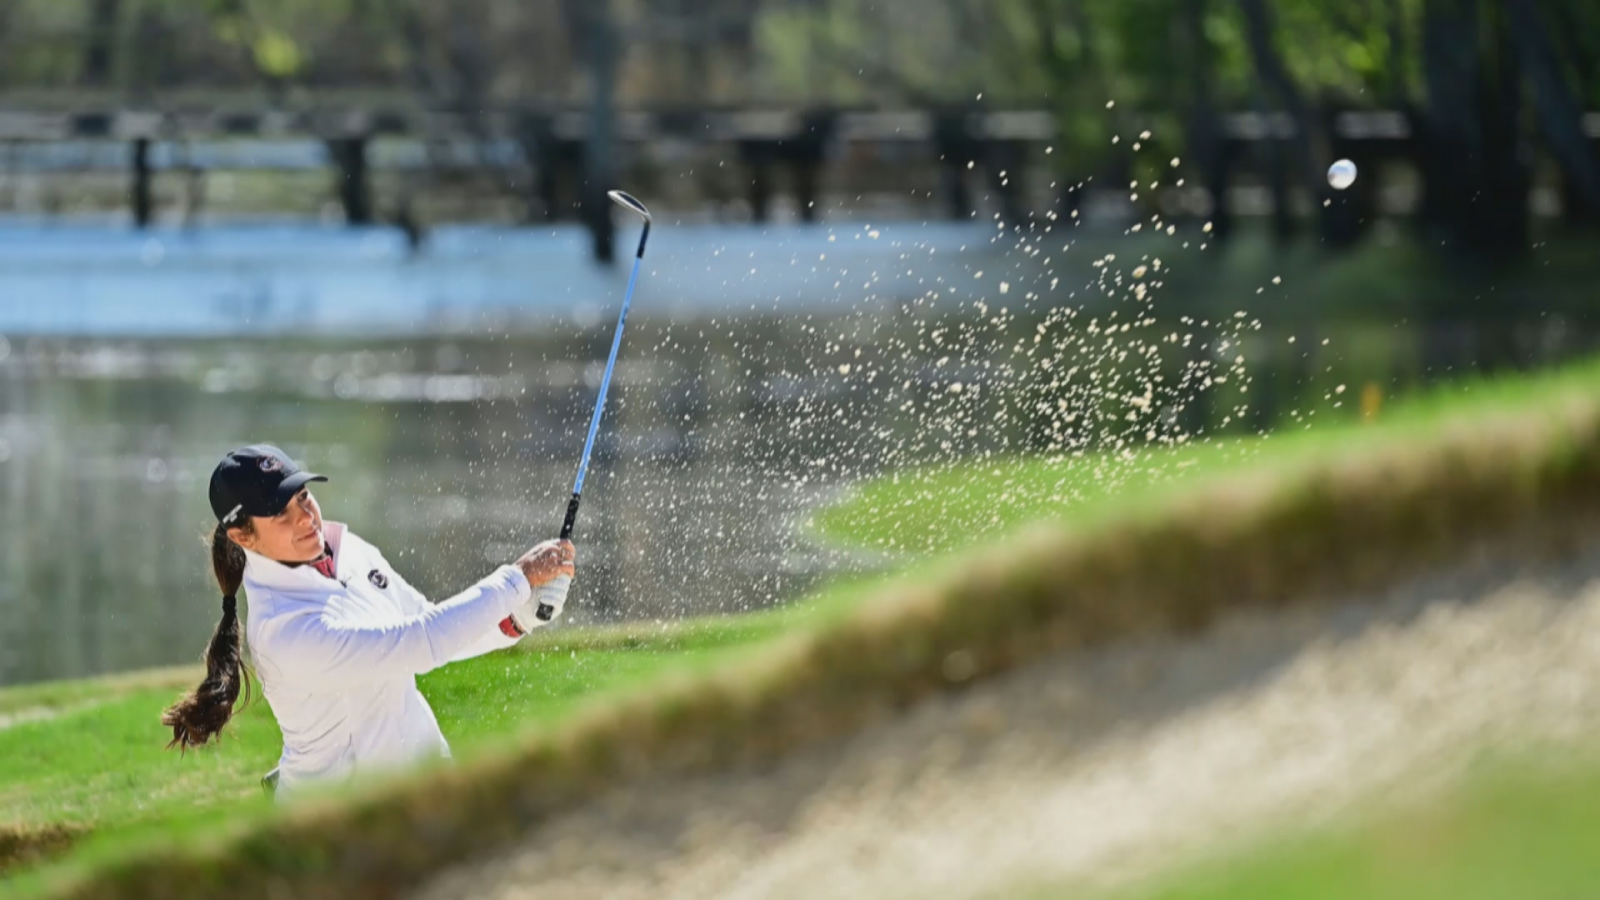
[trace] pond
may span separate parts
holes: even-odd
[[[1142,448],[1360,415],[1357,387],[1372,384],[1387,398],[1424,379],[1426,348],[1456,339],[1463,364],[1488,325],[1426,330],[1385,322],[1287,326],[1265,310],[1213,318],[1186,315],[1172,296],[1154,305],[1159,279],[1141,263],[1083,263],[1072,298],[1046,288],[1053,276],[1028,254],[996,249],[934,269],[900,258],[939,244],[880,251],[851,287],[831,267],[793,283],[795,306],[757,297],[747,257],[730,273],[704,257],[670,261],[683,280],[645,283],[625,344],[579,520],[580,575],[569,608],[571,621],[665,620],[691,614],[744,612],[790,601],[829,578],[885,562],[814,538],[806,518],[861,477],[1022,453],[1128,455],[1124,478],[1138,478]],[[232,445],[271,440],[332,481],[316,488],[327,518],[348,522],[430,597],[443,598],[559,528],[610,338],[613,304],[590,312],[525,310],[522,318],[450,330],[374,319],[373,329],[272,327],[262,336],[199,315],[171,334],[96,335],[95,318],[74,320],[8,310],[14,325],[0,336],[0,684],[77,676],[195,660],[216,621],[219,603],[202,543],[213,524],[205,496],[210,467]],[[1587,331],[1544,322],[1526,340],[1529,365],[1568,357],[1590,345]],[[190,261],[140,290],[179,295],[209,263]],[[704,306],[681,293],[696,264],[720,283]],[[53,268],[36,260],[34,278],[66,283],[72,255],[64,252]],[[410,264],[390,259],[382,278]]]

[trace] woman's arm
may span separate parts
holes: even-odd
[[[358,683],[407,674],[422,674],[458,658],[490,632],[498,633],[498,623],[532,595],[527,579],[518,566],[504,566],[462,593],[413,615],[382,623],[347,622],[315,611],[287,618],[280,627],[263,635],[265,650],[277,668],[297,680],[316,680],[320,685]]]
[[[450,662],[460,661],[514,646],[520,639],[520,635],[506,631],[504,619],[477,640],[451,658]],[[411,585],[387,559],[374,550],[389,572],[407,611],[415,613],[425,612],[433,606],[424,594]]]
[[[464,648],[451,658],[451,662],[461,661],[513,646],[520,641],[521,636],[514,633],[508,633],[503,630],[503,624],[497,623],[490,633],[482,635],[478,640]]]
[[[476,641],[451,658],[450,662],[461,661],[514,646],[522,637],[513,630],[508,630],[508,617]],[[408,612],[423,612],[433,606],[424,594],[411,585],[387,559],[374,550],[391,575],[403,603]]]

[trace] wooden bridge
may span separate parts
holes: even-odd
[[[968,218],[974,208],[966,170],[981,165],[1006,220],[1025,218],[1023,170],[1058,134],[1053,113],[1037,109],[684,109],[593,111],[581,109],[488,109],[469,112],[421,108],[400,101],[323,101],[301,108],[282,108],[242,101],[174,102],[162,108],[132,108],[32,101],[8,105],[0,98],[0,166],[18,170],[50,168],[66,146],[96,151],[69,153],[73,169],[127,169],[130,177],[129,200],[135,222],[143,228],[153,219],[152,181],[163,169],[198,168],[206,171],[329,168],[339,172],[340,198],[346,220],[357,225],[374,220],[370,173],[375,164],[400,168],[438,165],[440,156],[426,147],[457,148],[453,164],[471,168],[515,168],[533,173],[529,190],[548,219],[583,208],[583,198],[566,203],[572,185],[584,183],[595,139],[610,145],[647,145],[659,142],[726,147],[749,174],[747,200],[755,222],[768,220],[781,169],[802,220],[815,217],[821,170],[856,145],[916,145],[927,150],[917,155],[942,170],[940,203],[950,218]],[[1374,159],[1408,156],[1416,127],[1406,112],[1381,110],[1329,112],[1322,124],[1336,154]],[[1237,112],[1222,116],[1219,131],[1222,164],[1208,173],[1206,186],[1216,193],[1252,145],[1295,140],[1295,121],[1287,114]],[[610,258],[609,216],[583,216],[595,232],[597,256]],[[1589,113],[1582,122],[1590,139],[1600,138],[1600,113]],[[382,140],[387,149],[375,163],[374,145]]]

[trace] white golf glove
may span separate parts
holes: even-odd
[[[534,589],[529,601],[517,609],[513,614],[519,627],[525,632],[549,624],[561,615],[572,580],[571,576],[562,575]],[[552,611],[548,620],[540,618],[537,613],[542,606],[549,606]]]

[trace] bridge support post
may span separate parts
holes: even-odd
[[[330,139],[328,145],[339,179],[338,191],[347,224],[357,226],[370,224],[372,220],[372,209],[366,152],[367,138],[364,134]]]
[[[146,137],[139,137],[132,142],[130,162],[131,166],[130,203],[135,226],[141,230],[150,226],[153,216],[152,182],[153,176],[149,158],[150,139]]]
[[[820,172],[827,155],[827,148],[836,126],[837,113],[831,110],[821,109],[809,112],[804,119],[804,130],[800,136],[786,145],[793,174],[793,185],[800,220],[807,224],[817,222],[819,214],[817,204],[820,200]]]
[[[557,171],[558,160],[554,148],[547,145],[541,149],[536,178],[536,194],[538,210],[538,218],[545,222],[555,222],[559,216],[559,181]]]
[[[817,221],[818,215],[816,204],[819,198],[819,179],[820,159],[800,158],[794,164],[794,183],[799,216],[802,222],[809,224]]]
[[[774,153],[774,144],[766,141],[747,141],[740,144],[741,156],[750,175],[750,181],[747,187],[747,198],[751,211],[752,221],[756,223],[769,222],[773,189],[772,173]]]
[[[952,220],[965,220],[972,216],[974,209],[968,178],[969,164],[978,161],[979,148],[968,132],[964,114],[945,112],[936,116],[934,127],[934,143],[939,156],[947,215]]]
[[[567,160],[575,158],[579,155],[577,147],[569,142],[564,143],[557,140],[550,116],[539,113],[530,112],[523,115],[519,123],[518,134],[524,157],[532,173],[532,180],[526,198],[526,211],[525,218],[527,222],[553,222],[559,219],[561,206],[559,167]]]
[[[1008,228],[1022,224],[1027,215],[1023,205],[1022,181],[1025,158],[1022,146],[1018,142],[1006,140],[993,140],[986,143],[984,156],[988,179],[992,190],[996,193],[1002,219]]]

